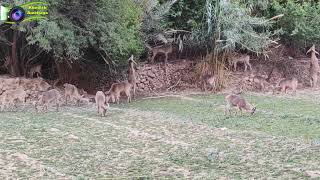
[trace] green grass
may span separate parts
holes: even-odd
[[[0,179],[100,179],[111,178],[124,179],[136,177],[151,178],[166,178],[217,179],[221,178],[236,179],[269,178],[279,179],[308,178],[306,171],[320,171],[320,106],[309,101],[270,97],[246,96],[248,100],[257,106],[258,112],[252,116],[244,113],[243,116],[223,116],[224,97],[219,95],[201,96],[170,97],[155,99],[138,100],[130,104],[113,105],[106,117],[99,117],[94,106],[78,107],[65,107],[59,112],[42,113],[38,114],[33,112],[9,112],[1,113],[0,124]]]
[[[268,134],[295,137],[300,137],[308,139],[320,138],[320,105],[304,100],[303,101],[290,99],[267,97],[269,98],[247,96],[246,98],[257,107],[257,113],[253,116],[243,113],[243,116],[237,115],[225,116],[223,112],[224,110],[224,97],[213,95],[211,96],[193,96],[178,98],[149,99],[149,100],[138,101],[129,105],[130,108],[136,108],[140,110],[155,112],[160,112],[168,116],[173,116],[186,121],[198,122],[204,123],[209,126],[216,127],[225,127],[237,130],[249,130],[267,133]]]

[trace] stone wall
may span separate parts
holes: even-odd
[[[148,92],[168,90],[173,90],[177,89],[181,90],[186,89],[196,88],[196,84],[197,80],[195,71],[192,62],[184,61],[179,61],[181,62],[167,64],[167,76],[165,72],[165,68],[163,63],[157,64],[147,64],[137,67],[137,89],[139,93]]]

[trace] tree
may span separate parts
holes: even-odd
[[[205,28],[207,32],[203,33],[204,37],[210,41],[208,45],[211,49],[226,50],[224,49],[233,50],[236,48],[246,49],[246,50],[257,53],[262,53],[264,49],[268,47],[273,41],[272,38],[274,34],[271,28],[273,22],[263,17],[257,17],[253,16],[250,8],[247,8],[246,4],[243,4],[239,1],[228,1],[224,0],[218,1],[207,0],[206,6],[207,12],[207,18]]]
[[[141,31],[144,42],[155,41],[166,41],[165,37],[164,36],[164,31],[166,30],[167,26],[166,27],[167,19],[167,15],[170,14],[170,10],[172,7],[177,1],[178,0],[167,0],[166,2],[162,2],[158,0],[135,0],[136,4],[144,10],[142,21],[142,26]]]
[[[296,47],[303,49],[314,44],[318,44],[319,46],[320,36],[319,30],[320,24],[320,2],[316,1],[300,1],[300,2],[292,0],[281,1],[273,0],[270,6],[269,13],[272,15],[281,13],[285,16],[279,20],[276,27],[282,29],[282,37],[283,41]]]
[[[30,63],[34,60],[41,54],[41,50],[39,50],[33,46],[28,44],[26,40],[26,36],[28,35],[30,29],[33,25],[33,23],[23,23],[12,25],[2,23],[0,26],[0,50],[1,48],[0,61],[4,64],[1,69],[5,69],[12,75],[17,76],[21,76],[26,74],[26,70]],[[9,0],[4,0],[1,5],[7,6],[11,4],[20,5],[27,2],[30,2],[30,0],[23,0],[19,1]]]
[[[116,0],[100,0],[88,1],[76,0],[72,1],[54,0],[49,0],[50,8],[49,19],[42,21],[32,30],[32,34],[28,38],[29,44],[35,44],[49,52],[52,51],[56,59],[62,61],[75,61],[83,58],[84,54],[88,48],[92,49],[110,65],[116,65],[123,62],[129,54],[139,54],[142,50],[142,45],[139,34],[141,17],[141,9],[131,0],[124,0],[120,2]]]
[[[202,28],[199,29],[195,35],[200,42],[200,43],[205,45],[207,49],[207,54],[203,62],[198,65],[198,72],[200,76],[208,74],[214,74],[217,78],[218,89],[224,86],[225,80],[225,63],[228,57],[228,53],[237,50],[243,50],[255,53],[263,53],[273,41],[272,39],[274,34],[272,30],[272,21],[262,17],[258,17],[252,14],[252,8],[245,2],[240,0],[236,1],[220,0],[206,0],[206,19],[203,23]]]
[[[178,2],[173,5],[169,12],[168,17],[168,22],[166,23],[166,27],[183,30],[191,31],[194,29],[198,29],[201,24],[204,18],[205,12],[205,0],[179,0]]]

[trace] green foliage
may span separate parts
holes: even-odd
[[[92,48],[109,64],[125,62],[130,53],[137,55],[141,53],[142,49],[142,45],[139,34],[141,21],[142,10],[131,0],[123,0],[120,2],[117,0],[102,0],[86,1],[76,0],[72,1],[54,0],[49,0],[50,6],[50,10],[49,19],[38,23],[28,38],[30,44],[36,44],[42,48],[53,53],[56,58],[63,60],[74,60],[81,59],[88,48]]]
[[[269,6],[268,7],[269,3],[269,0],[239,0],[239,2],[245,6],[245,7],[250,9],[252,13],[253,14],[259,16],[263,16],[266,11],[267,10]]]
[[[255,17],[252,13],[251,8],[247,8],[248,4],[245,4],[239,1],[220,1],[206,0],[206,21],[207,23],[203,31],[203,37],[207,42],[210,49],[221,50],[233,50],[237,48],[245,49],[253,52],[260,53],[266,48],[270,45],[273,34],[274,33],[270,30],[272,23],[263,17]]]
[[[168,26],[167,25],[167,14],[170,14],[169,10],[170,12],[171,7],[175,4],[177,0],[168,0],[164,2],[160,3],[160,1],[158,0],[135,0],[136,4],[142,9],[144,9],[143,18],[142,28],[141,30],[143,37],[144,41],[156,41],[158,35],[163,33]]]
[[[181,29],[190,31],[198,28],[202,25],[202,21],[204,17],[205,9],[205,1],[203,0],[179,0],[178,2],[173,5],[168,16],[168,21],[166,25],[168,27],[170,27],[176,29]]]
[[[293,0],[288,0],[284,2],[280,2],[277,0],[273,0],[270,10],[271,15],[283,13],[284,17],[279,21],[277,25],[283,29],[283,39],[288,42],[293,42],[298,46],[302,48],[308,46],[312,44],[319,44],[320,38],[319,28],[320,26],[320,3],[315,3],[308,1],[297,2]]]
[[[181,0],[174,4],[170,11],[167,26],[177,29],[182,29],[190,31],[193,31],[193,36],[185,42],[189,45],[199,47],[199,43],[204,44],[210,49],[216,48],[223,49],[230,49],[241,48],[256,52],[262,52],[270,44],[273,33],[270,29],[271,23],[263,17],[268,7],[268,0],[239,0],[233,1],[199,0]]]
[[[101,50],[115,59],[121,59],[126,61],[129,54],[139,55],[142,51],[142,44],[140,34],[142,11],[142,9],[138,6],[131,0],[122,0],[121,2],[117,0],[109,0],[107,1],[101,1],[97,10],[98,13],[92,16],[87,26],[88,32],[94,32],[94,37],[99,37],[98,39],[94,38],[91,41],[91,43],[96,49]]]

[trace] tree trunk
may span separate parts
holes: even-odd
[[[13,30],[13,38],[11,51],[12,51],[11,57],[12,67],[11,66],[12,70],[12,75],[17,77],[21,75],[20,70],[20,65],[17,53],[17,43],[19,32],[17,30]]]
[[[57,69],[58,77],[59,81],[63,82],[67,82],[65,80],[64,74],[66,73],[63,72],[63,68],[61,67],[61,63],[57,60],[55,60],[56,67]]]

